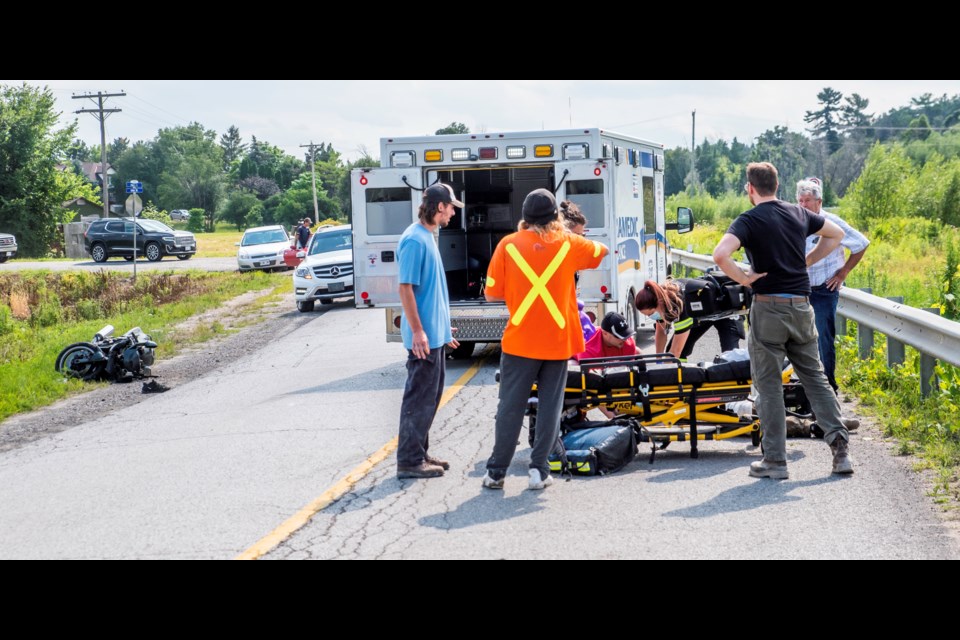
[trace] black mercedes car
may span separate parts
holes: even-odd
[[[144,256],[151,261],[160,261],[165,255],[173,255],[182,260],[188,259],[196,253],[196,240],[194,234],[184,231],[176,231],[164,224],[155,220],[137,218],[135,234],[133,218],[113,219],[115,218],[95,220],[88,228],[84,235],[86,249],[95,262],[104,262],[111,257],[120,256],[131,262],[134,256],[134,236],[136,240],[136,256]]]

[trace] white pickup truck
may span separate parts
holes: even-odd
[[[0,263],[4,262],[8,259],[15,257],[18,249],[16,239],[13,235],[10,234],[0,233]]]

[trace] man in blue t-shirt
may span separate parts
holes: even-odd
[[[848,453],[849,432],[841,422],[839,403],[826,377],[820,358],[813,310],[809,302],[810,286],[807,269],[839,246],[844,233],[836,224],[799,206],[777,199],[778,173],[772,163],[748,163],[746,189],[753,208],[740,215],[730,226],[712,254],[716,264],[736,282],[752,287],[755,293],[750,314],[750,332],[748,338],[752,378],[758,392],[757,408],[763,431],[764,459],[750,464],[749,476],[779,479],[787,479],[785,413],[781,375],[784,356],[792,363],[833,453],[833,474],[851,474],[853,469]],[[733,260],[731,255],[743,246],[752,267],[748,275]],[[809,254],[804,251],[808,235],[820,235],[820,240]]]
[[[428,455],[428,436],[444,387],[445,365],[445,344],[455,348],[460,344],[452,337],[448,291],[442,261],[433,233],[440,227],[446,227],[456,211],[454,207],[463,208],[464,204],[455,198],[453,190],[449,185],[438,183],[426,189],[419,211],[419,221],[409,226],[402,235],[397,248],[399,268],[399,293],[402,306],[401,332],[404,345],[408,350],[407,370],[408,374],[401,409],[397,458],[397,478],[427,478],[441,476],[449,467],[448,463]]]

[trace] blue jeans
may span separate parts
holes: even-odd
[[[811,288],[810,303],[814,310],[816,327],[818,334],[818,348],[821,361],[828,380],[835,392],[839,389],[835,377],[836,356],[835,349],[836,330],[835,318],[839,297],[839,290],[831,291],[825,284]]]

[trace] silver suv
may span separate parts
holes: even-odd
[[[18,249],[15,236],[10,234],[0,233],[0,263],[4,262],[8,259],[15,257]]]
[[[169,212],[170,219],[173,221],[189,221],[190,217],[190,214],[188,210],[179,209],[177,210],[173,210]]]

